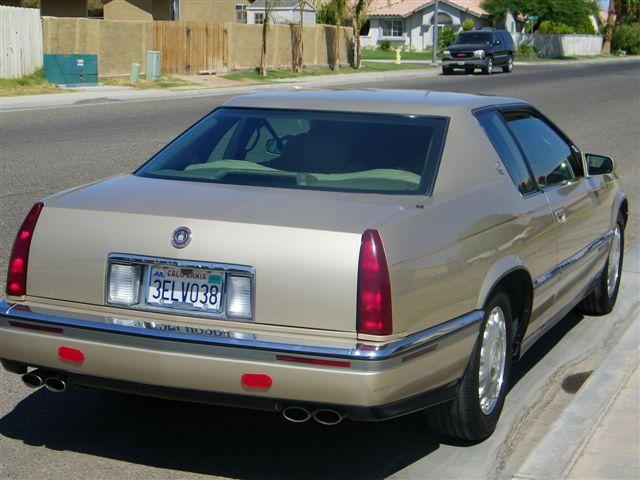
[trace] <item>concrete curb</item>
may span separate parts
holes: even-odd
[[[556,479],[565,478],[577,460],[602,419],[610,409],[615,399],[640,361],[640,315],[633,320],[619,340],[600,365],[578,392],[573,400],[551,426],[543,438],[531,452],[513,478],[523,480],[546,479]],[[628,275],[637,275],[640,244],[636,245],[627,251],[625,271]]]

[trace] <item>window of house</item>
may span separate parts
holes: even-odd
[[[264,24],[264,13],[255,13],[254,18],[255,24]]]
[[[527,111],[511,111],[503,114],[509,128],[521,146],[528,160],[536,180],[540,187],[562,184],[575,179],[572,165],[575,160],[574,152],[564,139],[548,124],[542,119]]]
[[[236,15],[236,23],[247,23],[247,13],[246,9],[247,5],[245,4],[237,4],[235,5]]]
[[[403,24],[402,20],[392,20],[388,21],[382,21],[383,33],[383,37],[401,37],[403,33]]]

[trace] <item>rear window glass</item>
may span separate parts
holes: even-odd
[[[284,110],[233,108],[221,108],[206,117],[170,144],[136,172],[138,176],[229,184],[304,189],[391,193],[428,193],[435,177],[444,140],[447,119],[434,117]]]

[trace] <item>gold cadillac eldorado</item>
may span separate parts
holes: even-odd
[[[588,315],[603,315],[612,310],[619,288],[628,206],[609,157],[582,153],[565,134],[529,103],[513,98],[416,91],[369,91],[272,91],[233,98],[180,135],[135,172],[50,196],[34,205],[19,230],[10,257],[5,299],[0,305],[0,357],[5,370],[21,375],[26,386],[60,392],[73,385],[282,413],[286,420],[334,425],[344,419],[376,421],[424,410],[431,429],[450,436],[475,441],[488,437],[494,430],[505,399],[511,365],[547,330],[576,306]]]

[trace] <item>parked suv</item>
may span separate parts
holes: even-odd
[[[509,32],[502,30],[478,30],[474,31],[461,32],[450,46],[443,51],[442,68],[443,75],[451,74],[455,68],[463,69],[468,73],[473,73],[476,68],[481,68],[484,74],[492,74],[495,67],[501,66],[504,72],[510,73],[513,69],[513,58],[515,50],[514,42]]]

